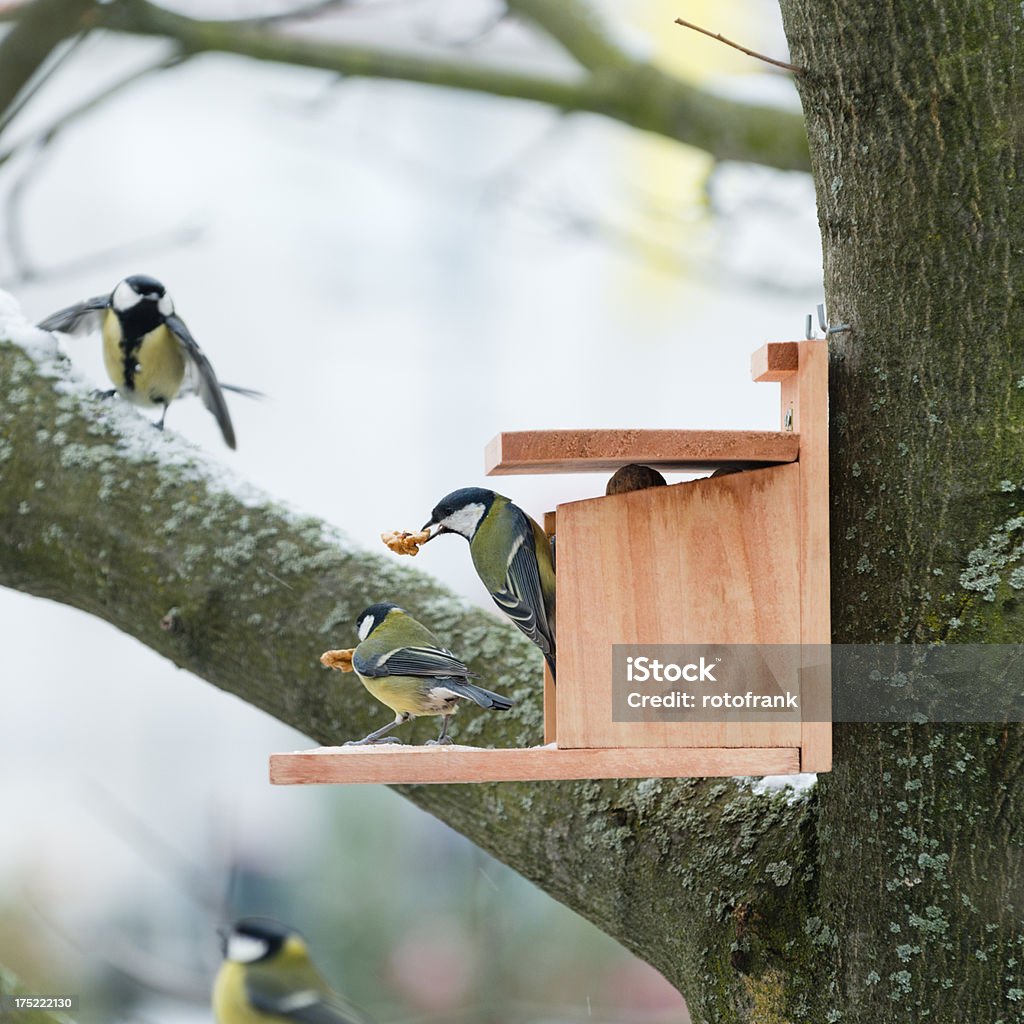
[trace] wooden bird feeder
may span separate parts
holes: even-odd
[[[443,783],[534,780],[790,774],[831,769],[829,666],[822,646],[830,643],[827,378],[827,345],[823,340],[767,344],[752,355],[753,380],[781,383],[781,430],[772,431],[629,430],[533,431],[500,434],[485,449],[488,475],[611,471],[634,463],[671,471],[712,470],[741,463],[755,469],[559,505],[545,520],[545,530],[556,534],[558,685],[545,680],[545,746],[520,749],[391,746],[327,748],[270,756],[272,783]],[[642,721],[615,721],[612,712],[612,644],[777,645],[767,649],[787,653],[801,698],[799,715],[780,720],[670,721],[652,716]]]

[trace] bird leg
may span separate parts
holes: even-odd
[[[450,715],[442,715],[442,726],[440,736],[435,740],[427,741],[426,745],[449,745],[454,742],[447,736],[447,731],[450,718]]]
[[[400,739],[394,737],[384,738],[386,734],[399,725],[402,724],[408,720],[408,716],[403,715],[379,729],[371,733],[362,739],[347,741],[344,746],[357,745],[371,745],[379,743],[403,743]]]
[[[164,423],[169,405],[169,402],[163,402],[163,411],[160,419],[156,425],[159,430],[164,431]]]

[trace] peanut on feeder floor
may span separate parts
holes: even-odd
[[[391,531],[381,534],[381,539],[390,550],[397,554],[415,556],[418,552],[420,546],[424,544],[430,539],[429,531],[422,531],[415,533],[404,531]]]

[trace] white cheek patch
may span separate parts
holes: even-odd
[[[158,300],[157,307],[162,315],[166,317],[172,315],[174,312],[174,306],[170,295],[166,293]]]
[[[122,281],[117,286],[114,291],[112,298],[112,305],[115,310],[121,312],[125,311],[133,307],[142,301],[142,296],[135,292],[131,286],[127,281]]]
[[[262,939],[238,933],[234,933],[229,936],[226,955],[229,960],[240,963],[249,963],[257,961],[266,955],[269,948],[268,944]]]
[[[374,625],[374,619],[372,615],[368,615],[359,623],[358,630],[358,637],[361,642],[366,640]]]
[[[456,511],[442,521],[443,526],[466,537],[471,538],[485,512],[485,506],[480,503],[472,503]]]

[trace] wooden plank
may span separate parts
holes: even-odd
[[[614,471],[625,465],[637,463],[667,470],[711,470],[733,462],[776,464],[793,462],[798,458],[799,440],[793,432],[778,431],[682,430],[553,430],[508,432],[497,435],[487,446],[485,453],[485,471],[487,475],[541,474]]]
[[[828,385],[828,349],[826,341],[798,342],[799,371],[784,381],[781,388],[781,414],[784,420],[791,408],[793,429],[800,437],[799,523],[801,534],[799,563],[801,584],[800,604],[801,644],[806,645],[806,663],[802,669],[808,678],[803,698],[803,721],[801,744],[802,771],[827,771],[831,769],[832,742],[830,673],[821,663],[822,653],[815,645],[828,645],[831,640],[830,602]]]
[[[669,721],[619,722],[612,721],[612,645],[673,643],[712,644],[797,644],[800,638],[799,517],[796,513],[800,467],[791,464],[560,505],[558,509],[558,741],[560,747],[766,747],[799,746],[801,722],[673,722]]]
[[[733,749],[559,749],[552,746],[520,749],[489,749],[457,746],[445,747],[406,747],[393,745],[371,747],[333,747],[270,755],[270,782],[276,785],[347,783],[412,784],[611,778],[684,777],[791,774],[799,770],[799,752],[797,748]]]
[[[797,372],[799,368],[799,342],[782,342],[780,343],[767,343],[751,355],[751,374],[754,381],[783,381]]]

